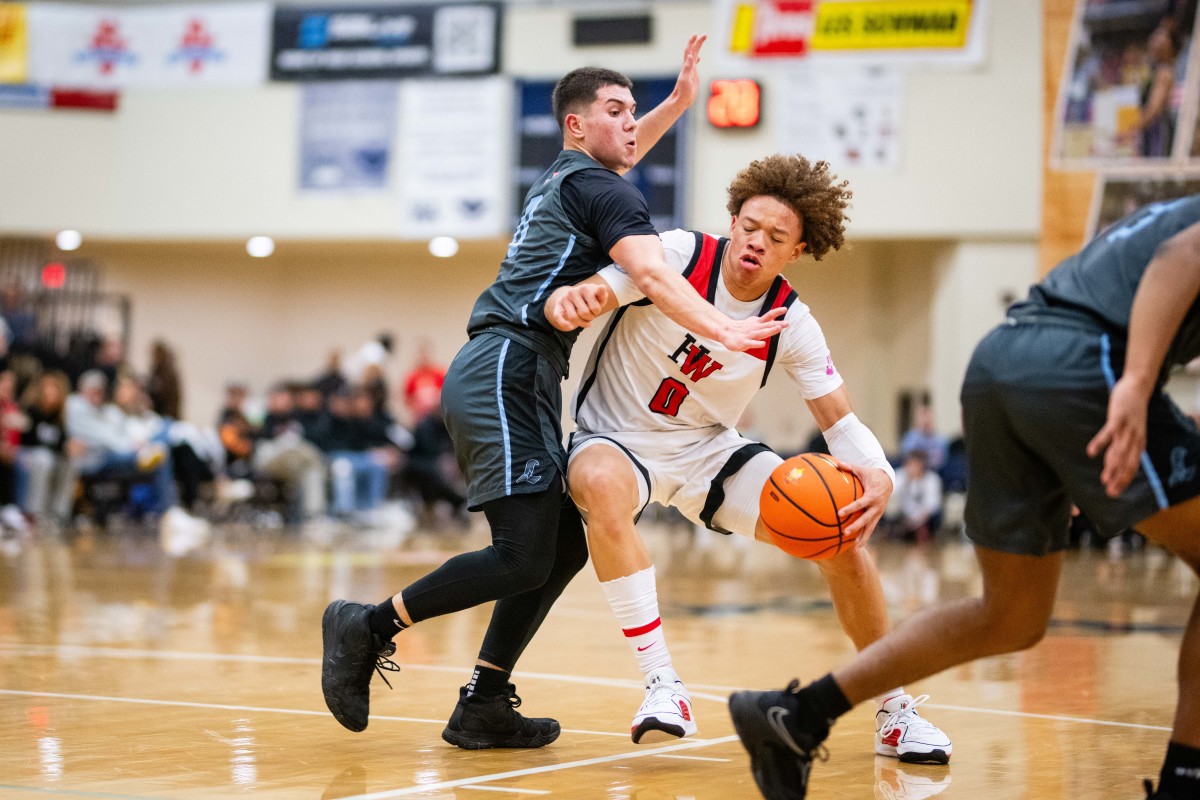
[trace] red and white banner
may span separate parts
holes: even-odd
[[[102,88],[256,85],[266,82],[272,8],[268,3],[253,3],[125,8],[40,3],[28,5],[29,51],[29,82],[45,85]]]

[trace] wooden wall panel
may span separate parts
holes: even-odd
[[[1051,168],[1049,159],[1057,98],[1070,45],[1071,27],[1076,0],[1044,0],[1043,8],[1044,130],[1045,153],[1043,179],[1042,225],[1039,259],[1040,270],[1043,275],[1060,261],[1081,247],[1086,232],[1095,178],[1094,172],[1062,172]]]

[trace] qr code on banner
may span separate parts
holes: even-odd
[[[440,73],[490,72],[498,68],[495,62],[497,17],[497,7],[480,5],[451,5],[438,8],[435,12],[433,26],[433,41],[434,45],[433,64],[434,71]]]

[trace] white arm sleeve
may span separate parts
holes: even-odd
[[[895,486],[895,473],[888,461],[881,445],[871,431],[851,412],[839,420],[823,433],[832,455],[839,460],[850,464],[870,466],[883,470]]]
[[[668,266],[680,273],[686,269],[695,248],[695,237],[691,232],[679,229],[661,233],[659,238],[663,241],[665,259]],[[608,285],[616,297],[620,307],[642,299],[646,296],[636,285],[633,280],[619,265],[614,263],[602,268],[598,274]]]

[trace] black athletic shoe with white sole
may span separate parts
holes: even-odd
[[[766,800],[803,800],[806,795],[809,774],[814,758],[827,759],[827,754],[821,744],[828,735],[828,726],[815,734],[798,729],[798,681],[793,680],[784,691],[739,692],[731,695],[729,703],[731,716],[737,733],[750,756],[752,775]]]
[[[561,730],[558,721],[548,718],[526,718],[515,710],[522,703],[512,684],[508,684],[506,695],[484,696],[477,693],[469,695],[467,687],[460,687],[460,698],[442,734],[443,740],[462,749],[473,750],[500,748],[538,748],[550,744],[559,737]]]
[[[322,623],[323,640],[322,689],[326,705],[340,724],[352,731],[358,732],[367,728],[369,713],[369,687],[373,672],[377,671],[391,689],[390,683],[383,674],[383,670],[398,672],[401,668],[387,657],[395,653],[396,647],[392,641],[384,641],[370,630],[368,617],[375,606],[335,600],[325,610]]]

